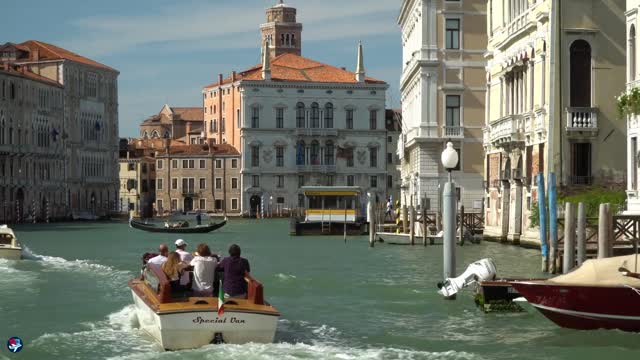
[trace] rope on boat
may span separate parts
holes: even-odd
[[[634,291],[634,292],[640,296],[640,289],[638,289],[632,286],[625,284],[625,287],[627,287]]]

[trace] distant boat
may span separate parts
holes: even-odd
[[[579,268],[567,274],[543,281],[515,281],[511,283],[514,288],[525,297],[528,302],[550,320],[562,327],[584,330],[599,329],[617,329],[633,332],[640,332],[640,283],[639,274],[626,270],[627,266],[635,271],[637,267],[637,258],[633,255],[593,260],[588,260]]]
[[[379,241],[385,243],[395,245],[411,245],[410,234],[404,233],[380,232],[376,232],[376,235]],[[436,235],[428,235],[429,243],[432,244],[442,244],[442,238],[443,240],[441,233]],[[422,233],[414,235],[414,244],[420,244],[423,240]]]
[[[22,255],[22,249],[15,236],[14,232],[6,225],[0,225],[0,258],[12,260],[17,260],[21,259]]]
[[[72,219],[76,221],[78,220],[89,221],[95,221],[99,219],[99,216],[96,215],[89,212],[73,212],[72,215]]]
[[[227,217],[223,221],[218,223],[205,225],[200,225],[193,227],[177,225],[179,226],[173,226],[167,222],[161,226],[154,224],[147,223],[141,222],[130,218],[130,226],[133,228],[149,232],[158,233],[186,233],[190,234],[195,233],[208,233],[218,229],[224,226],[227,222]]]

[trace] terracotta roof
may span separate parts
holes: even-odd
[[[18,45],[26,47],[31,51],[31,61],[34,61],[33,56],[33,51],[37,49],[39,52],[39,60],[55,60],[64,59],[100,68],[119,73],[118,71],[110,67],[72,52],[68,50],[49,44],[39,41],[33,40],[29,40]]]
[[[204,109],[201,107],[171,107],[171,109],[177,118],[184,121],[204,121]]]
[[[6,74],[10,75],[29,79],[49,85],[61,88],[64,86],[53,80],[40,75],[34,73],[30,71],[23,67],[17,69],[10,65],[8,69],[0,67],[0,72]]]
[[[172,144],[169,149],[169,153],[172,155],[209,155],[209,144],[183,145],[174,145]],[[238,151],[232,146],[228,144],[215,144],[210,146],[212,146],[211,153],[218,155],[240,155]],[[166,156],[166,154],[159,154],[159,156]]]
[[[272,81],[306,82],[325,83],[340,83],[357,84],[355,73],[293,54],[287,53],[274,58],[271,63]],[[243,80],[262,81],[262,65],[257,65],[238,74],[237,80]],[[372,84],[386,84],[385,82],[374,78],[366,77],[365,83]],[[231,78],[227,78],[221,83],[216,83],[206,86],[205,89],[211,88],[231,82]]]

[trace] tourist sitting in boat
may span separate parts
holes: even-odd
[[[218,269],[224,271],[223,284],[223,289],[225,294],[225,298],[246,298],[247,294],[247,284],[245,280],[245,272],[250,272],[250,266],[248,260],[241,257],[241,250],[239,246],[234,244],[229,247],[229,254],[230,256],[223,259],[218,266]]]
[[[152,264],[161,265],[167,261],[167,257],[169,253],[169,250],[167,245],[165,244],[161,244],[158,249],[159,253],[154,257],[150,258],[147,262],[148,264]]]
[[[176,249],[175,251],[179,254],[181,262],[185,264],[190,264],[194,257],[193,254],[186,251],[187,243],[182,239],[178,239],[175,243]],[[181,278],[181,285],[189,290],[191,288],[190,284],[191,280],[189,272],[184,272]]]
[[[167,261],[163,263],[161,267],[170,282],[171,290],[173,295],[181,294],[185,289],[181,283],[181,279],[184,273],[186,273],[185,269],[188,265],[180,261],[180,255],[176,252],[170,252],[167,258]]]
[[[193,268],[193,281],[192,288],[194,295],[204,297],[213,296],[214,280],[215,273],[218,263],[218,259],[212,253],[207,244],[202,243],[198,245],[196,255],[190,263]]]

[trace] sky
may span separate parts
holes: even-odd
[[[215,82],[219,73],[227,75],[233,70],[240,71],[260,63],[260,24],[265,22],[265,9],[275,4],[277,0],[58,0],[13,1],[2,7],[3,20],[0,24],[0,43],[39,40],[57,45],[110,66],[119,70],[119,116],[121,137],[132,137],[138,135],[138,126],[145,118],[158,113],[165,103],[175,106],[201,106],[201,90],[205,85]],[[402,50],[397,18],[401,0],[286,0],[285,3],[298,9],[298,22],[303,23],[303,56],[325,63],[353,71],[356,65],[358,40],[363,42],[367,75],[387,82],[390,86],[387,96],[387,107],[399,107],[399,81],[401,72]]]

